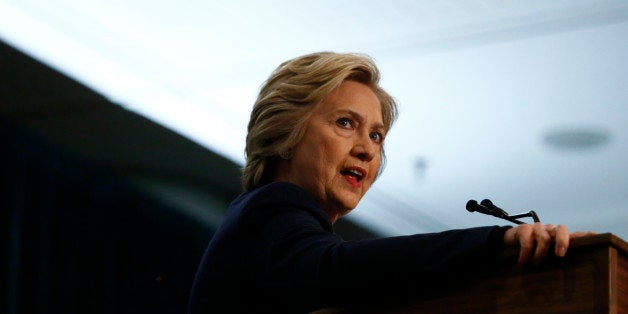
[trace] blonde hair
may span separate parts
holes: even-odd
[[[303,137],[306,125],[313,107],[321,101],[328,94],[347,80],[355,81],[369,86],[379,99],[382,109],[382,119],[387,132],[390,129],[397,115],[397,108],[394,99],[379,86],[379,71],[371,58],[363,54],[344,54],[329,52],[320,52],[306,55],[283,62],[271,75],[263,85],[251,113],[246,141],[246,164],[243,169],[242,182],[244,190],[250,190],[273,181],[276,163],[282,158],[290,158],[292,149]],[[386,162],[383,148],[381,154],[382,165]],[[383,168],[379,167],[378,176]]]

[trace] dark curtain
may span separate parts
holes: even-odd
[[[0,196],[3,255],[1,276],[4,286],[0,312],[9,314],[28,313],[185,313],[188,294],[197,264],[213,231],[186,217],[164,204],[143,194],[129,182],[60,148],[48,143],[8,122],[0,120]]]

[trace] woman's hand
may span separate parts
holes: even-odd
[[[570,234],[567,227],[563,225],[557,225],[536,223],[534,224],[524,224],[508,229],[504,235],[504,245],[509,246],[520,245],[520,252],[518,262],[521,266],[532,261],[536,266],[544,259],[550,249],[552,244],[554,244],[554,255],[561,257],[565,256],[570,243],[570,239],[584,236],[596,234],[595,232],[575,232]]]

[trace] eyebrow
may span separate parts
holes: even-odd
[[[355,119],[359,121],[357,122],[363,123],[364,119],[364,117],[359,113],[353,110],[349,109],[339,109],[334,111],[334,113],[342,113],[347,114],[351,116]],[[376,129],[384,133],[386,133],[386,129],[383,123],[378,122],[374,124],[373,129]]]

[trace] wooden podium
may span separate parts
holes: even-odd
[[[548,257],[540,266],[520,268],[516,264],[518,251],[514,249],[505,251],[500,262],[500,267],[490,276],[457,285],[446,291],[426,298],[417,297],[416,299],[399,301],[381,300],[367,304],[352,306],[340,309],[327,309],[319,313],[628,313],[628,243],[609,233],[573,239],[568,252],[564,258]]]

